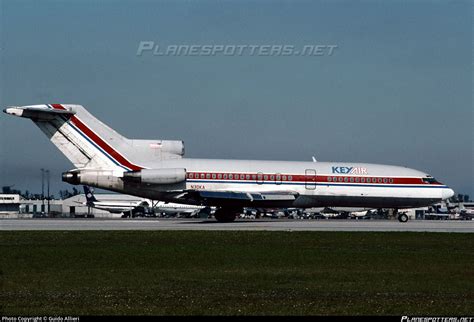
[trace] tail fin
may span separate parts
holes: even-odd
[[[93,193],[93,190],[88,186],[85,185],[83,186],[86,199],[87,203],[87,205],[92,205],[95,204],[93,203],[98,201],[95,197]]]
[[[100,121],[91,114],[81,105],[61,104],[47,104],[5,108],[4,112],[11,115],[29,118],[45,133],[53,144],[79,169],[110,170],[120,172],[137,171],[146,168],[138,163],[181,158],[184,154],[184,145],[183,141],[161,140],[131,140],[124,137]]]
[[[130,152],[131,146],[130,140],[124,137],[97,119],[91,114],[81,105],[57,104],[49,104],[45,105],[35,105],[19,107],[11,107],[4,110],[5,113],[17,116],[29,118],[45,133],[53,144],[78,168],[108,169],[109,170],[134,171],[141,170],[143,167],[131,162],[124,152]]]

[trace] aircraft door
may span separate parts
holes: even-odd
[[[317,189],[316,188],[316,171],[313,169],[306,169],[305,172],[305,185],[306,189],[311,190]]]

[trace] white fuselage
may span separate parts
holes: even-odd
[[[113,213],[121,213],[125,212],[130,211],[135,208],[140,204],[140,202],[136,202],[130,201],[132,202],[120,201],[98,201],[90,203],[88,205],[94,208],[107,211]]]
[[[429,174],[404,167],[361,163],[268,161],[241,160],[184,159],[155,162],[143,165],[144,168],[186,168],[186,179],[185,183],[176,187],[181,190],[214,191],[266,192],[292,191],[299,195],[295,201],[284,206],[307,207],[330,206],[349,207],[407,207],[425,205],[444,199],[452,195],[453,191],[445,185],[437,182],[428,182]]]
[[[183,204],[168,202],[163,202],[161,201],[154,207],[155,211],[164,213],[169,214],[182,213],[191,214],[195,213],[204,208],[203,206],[197,206],[193,205]]]

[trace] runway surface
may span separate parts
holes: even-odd
[[[200,219],[76,219],[0,219],[0,231],[29,230],[155,230],[225,230],[270,231],[365,231],[386,232],[390,231],[421,232],[441,232],[474,233],[474,221],[438,221],[412,220],[405,223],[389,220],[238,220],[232,223],[219,223],[213,220]]]

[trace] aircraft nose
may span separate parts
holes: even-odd
[[[443,189],[442,194],[442,199],[448,199],[452,197],[452,195],[453,197],[455,193],[452,189],[446,188],[448,189]]]

